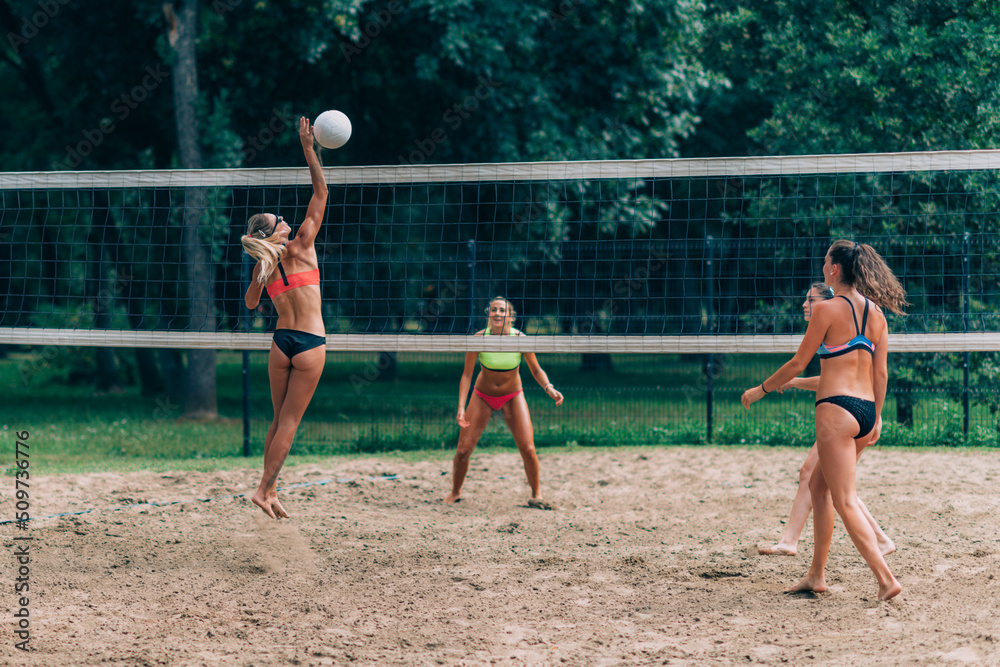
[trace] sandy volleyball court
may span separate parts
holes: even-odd
[[[811,523],[797,557],[757,556],[754,545],[778,538],[805,450],[702,448],[542,451],[543,491],[553,510],[529,508],[518,454],[512,450],[474,455],[463,503],[444,507],[450,461],[407,463],[389,459],[341,460],[289,468],[282,477],[283,498],[293,520],[275,523],[241,497],[255,489],[258,471],[70,475],[34,478],[32,514],[42,516],[100,508],[90,513],[38,519],[27,532],[3,526],[6,553],[14,552],[13,535],[31,535],[30,589],[31,653],[14,649],[14,557],[2,570],[6,615],[0,663],[16,665],[693,665],[1000,665],[1000,453],[876,450],[865,453],[859,475],[859,492],[899,548],[888,560],[905,588],[899,599],[878,604],[875,582],[838,521],[828,572],[828,594],[789,596],[780,592],[804,574],[811,551]],[[13,479],[8,476],[0,492],[3,519],[13,516]]]

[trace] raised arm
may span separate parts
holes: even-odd
[[[320,161],[315,151],[313,131],[309,119],[302,117],[300,121],[300,139],[312,181],[313,194],[308,206],[306,216],[298,230],[293,242],[309,245],[313,244],[320,228],[325,212],[328,195],[328,190]]]
[[[523,357],[528,366],[531,373],[538,384],[542,386],[547,395],[555,401],[557,406],[561,404],[564,399],[563,395],[559,392],[549,380],[547,375],[538,362],[535,353],[524,353]]]

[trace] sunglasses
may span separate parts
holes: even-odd
[[[278,224],[283,221],[283,217],[276,215],[276,220],[274,224],[269,232],[265,232],[262,230],[259,231],[260,237],[261,239],[265,239],[274,234]]]

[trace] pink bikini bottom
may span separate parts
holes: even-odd
[[[499,410],[507,403],[519,394],[522,393],[522,389],[504,396],[490,396],[483,393],[476,389],[474,389],[474,393],[480,397],[490,406],[492,410]]]

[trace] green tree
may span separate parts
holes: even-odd
[[[197,37],[197,90],[178,103],[174,54],[161,1],[135,0],[113,4],[61,3],[43,28],[2,45],[0,81],[11,94],[0,101],[8,126],[0,130],[0,169],[125,169],[195,165],[188,156],[201,149],[203,166],[286,166],[300,163],[294,119],[330,108],[341,108],[353,119],[355,135],[345,148],[323,155],[328,165],[661,157],[678,155],[679,140],[694,133],[699,96],[723,83],[700,62],[699,45],[703,37],[702,4],[694,0],[659,0],[641,5],[620,1],[578,0],[514,2],[361,0],[264,2],[205,0],[191,22]],[[662,208],[638,183],[620,188],[620,199],[595,212],[582,211],[587,193],[511,211],[511,226],[488,224],[500,202],[485,190],[472,192],[457,221],[439,198],[420,210],[366,211],[353,225],[332,216],[327,227],[339,229],[343,243],[370,242],[379,250],[375,264],[348,257],[335,290],[346,281],[353,295],[378,297],[372,313],[337,313],[381,330],[409,315],[397,306],[465,278],[455,272],[467,240],[473,237],[487,262],[477,274],[505,275],[508,269],[540,273],[542,265],[561,262],[566,241],[617,238],[651,230]],[[238,283],[240,234],[247,212],[264,203],[263,193],[233,193],[213,215],[231,220],[226,234],[215,232],[209,246],[222,284]],[[212,315],[187,311],[192,296],[169,281],[191,284],[171,269],[191,256],[167,234],[163,270],[142,288],[159,304],[160,327]],[[119,286],[90,307],[104,317],[126,310],[131,327],[147,321],[135,295],[106,263],[97,268],[106,283]],[[54,233],[42,240],[39,261],[54,281],[66,273],[66,261],[89,261],[59,241],[70,235]],[[13,36],[38,8],[31,0],[0,0],[0,24]],[[133,223],[97,216],[114,239],[157,238],[157,230],[124,228]],[[417,242],[424,263],[416,281],[399,260]],[[160,354],[167,387],[175,386],[176,356]],[[425,222],[399,244],[400,228],[412,216]],[[140,201],[173,201],[170,191],[136,193]],[[142,219],[174,225],[160,204]],[[461,301],[448,296],[443,306],[453,319]],[[201,126],[197,147],[182,133]],[[482,280],[475,287],[485,299],[494,286]],[[140,252],[134,247],[114,250],[108,258]],[[570,227],[565,221],[581,219],[594,222]],[[215,326],[232,326],[227,316]],[[133,265],[128,276],[144,274]]]
[[[1000,131],[1000,94],[995,85],[994,63],[1000,54],[1000,7],[987,0],[916,0],[904,3],[883,2],[861,3],[844,0],[779,0],[750,8],[738,0],[709,1],[704,59],[709,68],[726,76],[732,87],[713,91],[699,111],[705,120],[699,133],[684,145],[686,155],[851,153],[992,148]]]
[[[705,62],[732,82],[732,88],[715,91],[705,102],[705,132],[685,144],[687,154],[719,155],[727,152],[770,155],[880,152],[993,148],[1000,133],[1000,90],[995,83],[995,63],[1000,53],[1000,5],[980,0],[920,0],[904,3],[859,3],[846,0],[782,0],[750,9],[735,0],[715,0],[709,4]],[[725,185],[733,201],[722,214],[736,233],[778,239],[806,236],[820,241],[843,237],[871,240],[893,254],[892,266],[903,279],[920,316],[892,324],[913,331],[996,330],[998,252],[994,240],[1000,203],[987,173],[954,172],[946,174],[917,174],[911,179],[895,179],[890,175],[851,175],[821,179],[734,179]],[[964,361],[957,355],[922,355],[900,360],[908,370],[893,377],[900,422],[912,419],[913,391],[933,386],[956,394],[957,370]],[[978,263],[971,277],[972,291],[967,293],[961,284],[963,247],[969,234]],[[801,248],[788,247],[773,263],[763,262],[759,275],[779,274],[781,266],[801,262]],[[991,383],[992,355],[977,355],[972,368],[974,382]],[[903,244],[918,237],[925,240],[921,252],[908,253]],[[964,307],[979,316],[963,319]],[[807,259],[815,264],[822,249]]]
[[[180,167],[187,169],[201,169],[204,165],[198,108],[200,94],[196,50],[197,41],[200,31],[199,0],[184,0],[179,3],[165,3],[163,7],[168,24],[168,41],[173,51],[172,82]],[[183,211],[184,261],[189,311],[188,330],[211,332],[216,330],[215,273],[212,261],[212,249],[204,242],[207,199],[206,188],[193,187],[185,189]],[[184,417],[213,419],[218,416],[216,394],[216,350],[198,349],[187,351],[187,367],[185,371]]]

